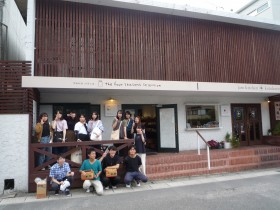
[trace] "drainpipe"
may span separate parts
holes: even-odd
[[[2,23],[3,19],[3,8],[5,4],[5,0],[0,0],[0,23]]]
[[[3,8],[5,4],[5,0],[0,0],[0,59],[3,59],[4,60],[6,56],[5,57],[5,53],[7,42],[7,29],[8,29],[7,25],[3,24]],[[5,32],[4,30],[5,27]],[[4,40],[5,38],[5,42]],[[3,37],[4,36],[6,37]]]

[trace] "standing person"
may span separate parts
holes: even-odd
[[[106,170],[113,169],[119,169],[120,161],[120,157],[117,155],[116,154],[117,148],[114,146],[110,146],[108,149],[109,153],[108,154],[104,152],[100,160],[102,163],[103,172],[101,178],[105,190],[109,189],[109,185],[111,184],[113,189],[117,189],[117,185],[120,181],[120,176],[110,177],[106,177]]]
[[[50,123],[48,121],[48,117],[47,113],[41,113],[39,117],[39,122],[37,123],[35,127],[35,131],[38,142],[42,143],[40,144],[45,144],[52,143],[53,132],[52,131]],[[50,157],[43,154],[40,154],[39,156],[38,165],[41,165],[51,159]],[[52,150],[51,147],[45,147],[41,149],[43,150],[51,153]],[[40,169],[43,170],[45,170],[45,168]],[[50,169],[50,166],[49,167]]]
[[[90,136],[92,137],[93,135],[94,137],[95,138],[90,140],[102,140],[102,134],[104,131],[104,127],[102,122],[99,118],[99,116],[97,112],[93,112],[92,115],[92,116],[88,123],[88,132],[90,135],[93,131],[94,133],[95,134]]]
[[[143,174],[139,171],[139,167],[142,165],[141,158],[137,155],[136,154],[136,147],[133,145],[132,144],[129,148],[128,155],[124,160],[124,164],[126,168],[126,172],[124,180],[126,187],[130,188],[131,186],[131,181],[134,180],[136,181],[138,187],[139,185],[140,187],[140,181],[145,182],[149,181],[148,180],[148,178]]]
[[[65,143],[66,139],[66,131],[68,128],[67,123],[65,119],[63,119],[62,112],[59,110],[57,110],[55,117],[55,118],[52,122],[52,128],[54,131],[53,143],[54,142],[60,142]],[[56,154],[61,154],[66,152],[67,151],[67,147],[54,147],[53,149],[53,153]]]
[[[93,180],[85,180],[83,184],[83,187],[89,194],[90,190],[90,186],[92,186],[95,188],[96,192],[98,195],[102,195],[103,193],[103,188],[102,184],[100,180],[100,176],[102,172],[102,169],[100,161],[96,159],[96,153],[94,149],[90,149],[88,152],[88,155],[89,159],[84,160],[82,165],[80,169],[80,173],[84,175],[86,174],[85,171],[92,170],[93,170],[94,174],[94,176]]]
[[[66,189],[63,189],[65,193],[66,196],[70,196],[70,187],[72,183],[72,177],[74,176],[74,172],[71,172],[71,170],[69,165],[66,161],[65,163],[65,158],[58,154],[57,163],[55,164],[51,167],[49,176],[51,177],[51,182],[52,190],[55,190],[55,195],[58,195],[62,185],[67,185]]]
[[[124,131],[122,119],[122,110],[119,110],[117,113],[117,114],[113,121],[112,126],[113,130],[112,134],[117,131],[118,131],[118,136],[112,138],[111,136],[111,139],[115,140],[119,139],[123,139],[124,137]]]
[[[68,115],[67,113],[67,117],[66,119],[68,128],[66,132],[66,137],[67,141],[72,142],[76,141],[76,139],[74,129],[75,124],[79,121],[78,119],[75,111],[71,111]]]
[[[133,138],[133,134],[131,132],[134,120],[133,122],[133,119],[131,117],[131,113],[128,111],[125,112],[124,127],[124,139],[131,139]]]
[[[142,164],[140,168],[141,172],[145,175],[146,175],[146,147],[145,149],[146,141],[146,135],[143,131],[141,126],[139,124],[136,129],[135,142],[136,149],[137,153],[137,155],[141,158]]]
[[[141,121],[141,120],[140,116],[136,116],[133,123],[131,131],[132,135],[133,133],[135,137],[137,131],[136,130],[137,127],[140,126],[141,126],[143,132],[145,133],[145,128]]]
[[[87,126],[86,119],[84,114],[81,114],[79,118],[79,122],[76,123],[74,129],[76,137],[76,138],[78,142],[87,141],[89,140],[89,136],[87,130]]]

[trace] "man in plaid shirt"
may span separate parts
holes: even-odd
[[[51,177],[51,181],[52,189],[55,190],[55,195],[58,195],[59,193],[60,187],[67,183],[66,182],[67,180],[70,184],[64,191],[67,196],[70,196],[70,188],[72,181],[72,177],[74,176],[74,172],[71,172],[69,164],[66,161],[65,163],[65,158],[59,155],[57,161],[58,162],[51,167],[49,176]]]

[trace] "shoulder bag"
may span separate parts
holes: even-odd
[[[101,137],[102,131],[98,126],[100,122],[100,121],[99,119],[96,125],[93,129],[90,135],[90,139],[93,140],[102,140],[102,135]]]

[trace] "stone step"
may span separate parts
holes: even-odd
[[[272,161],[279,161],[280,163],[280,153],[274,153],[274,154],[252,155],[250,156],[232,157],[220,159],[211,159],[211,160],[210,164],[212,168],[217,167],[238,165],[255,164],[253,163],[260,164]],[[168,171],[177,171],[184,170],[199,169],[203,169],[208,167],[208,161],[206,160],[194,161],[188,161],[183,160],[172,163],[168,163],[158,164],[157,165],[153,164],[151,165],[148,161],[146,167],[147,173],[160,173]]]
[[[278,167],[280,166],[280,162],[278,161],[267,161],[269,162],[259,163],[255,163],[239,165],[226,166],[216,167],[211,167],[211,170],[208,170],[208,168],[204,168],[184,170],[174,171],[169,171],[158,173],[147,173],[148,178],[152,181],[153,180],[170,179],[182,177],[196,176],[201,175],[216,174],[229,173],[242,171],[247,170],[258,169],[265,168]]]

